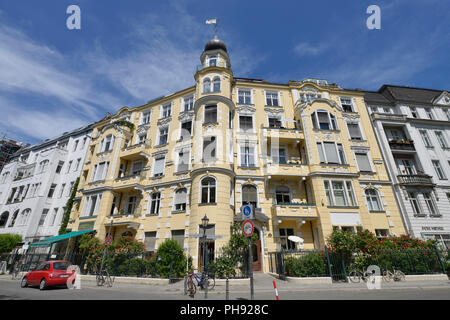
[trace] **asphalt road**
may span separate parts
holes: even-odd
[[[204,292],[200,291],[192,298],[183,294],[183,288],[182,283],[167,285],[142,285],[115,283],[112,288],[104,287],[97,287],[94,282],[82,282],[82,288],[70,290],[65,288],[50,288],[41,292],[37,287],[21,288],[19,280],[0,279],[0,299],[5,300],[190,300],[204,300]],[[450,282],[444,281],[442,282],[407,283],[392,284],[381,288],[370,290],[363,285],[336,284],[314,288],[302,287],[286,287],[280,286],[279,293],[280,300],[404,300],[450,300]],[[230,300],[249,300],[250,294],[248,286],[233,286],[230,290]],[[274,290],[267,287],[255,288],[255,300],[275,300]],[[208,293],[208,299],[225,300],[224,287],[218,287]]]

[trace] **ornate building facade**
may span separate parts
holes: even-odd
[[[282,84],[256,79],[234,77],[226,45],[216,37],[207,43],[200,57],[201,64],[194,75],[195,85],[135,108],[124,107],[115,114],[94,124],[91,143],[82,171],[79,190],[68,228],[72,230],[96,230],[99,238],[104,239],[110,227],[114,238],[130,235],[143,242],[147,251],[154,251],[167,238],[178,240],[192,258],[196,267],[202,264],[202,243],[196,235],[201,234],[201,220],[205,215],[210,219],[207,234],[214,237],[206,243],[211,260],[229,239],[231,227],[243,204],[253,204],[256,208],[255,231],[260,238],[254,246],[254,269],[268,271],[268,252],[294,248],[295,244],[287,238],[292,234],[304,238],[303,249],[322,249],[333,228],[348,230],[369,229],[381,237],[404,234],[405,230],[381,153],[378,147],[364,101],[364,92],[343,89],[324,80],[309,79]]]

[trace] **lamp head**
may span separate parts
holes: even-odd
[[[205,229],[206,228],[209,222],[209,220],[207,216],[206,217],[206,213],[205,215],[202,219],[202,225]]]

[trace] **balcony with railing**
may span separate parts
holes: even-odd
[[[218,61],[212,62],[206,62],[205,60],[205,63],[201,65],[197,65],[195,71],[196,72],[198,72],[207,68],[217,67],[222,68],[228,68],[226,61],[220,60]]]
[[[120,157],[124,160],[132,160],[140,158],[146,158],[150,156],[146,153],[150,150],[151,146],[151,140],[146,140],[146,141],[133,145],[123,148]]]
[[[412,186],[422,186],[426,185],[430,186],[434,185],[432,179],[432,177],[425,174],[414,174],[412,175],[398,175],[397,177],[399,181],[400,184]]]
[[[281,143],[284,140],[304,140],[304,134],[302,130],[298,126],[296,122],[293,119],[291,123],[287,121],[284,125],[278,124],[273,124],[268,127],[261,126],[261,129],[265,138],[272,139],[279,139]]]
[[[390,139],[389,144],[390,147],[392,152],[399,151],[401,152],[406,151],[410,151],[415,152],[415,149],[413,140],[391,140]]]
[[[307,203],[306,201],[302,202],[277,202],[275,198],[272,208],[272,211],[275,216],[281,218],[295,218],[293,219],[300,218],[311,218],[315,219],[318,218],[317,208],[315,203]]]
[[[289,159],[276,161],[269,159],[265,168],[265,175],[272,176],[307,176],[309,173],[309,167],[302,162],[299,157],[290,157]]]

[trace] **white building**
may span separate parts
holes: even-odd
[[[12,160],[4,167],[0,177],[0,233],[20,234],[23,240],[28,241],[38,240],[57,235],[62,221],[67,201],[70,196],[72,188],[76,180],[80,175],[90,141],[91,125],[70,132],[66,132],[54,139],[48,139],[36,145],[21,150],[12,156]]]
[[[436,239],[449,248],[450,244],[450,98],[449,92],[444,91],[387,85],[383,85],[377,92],[366,92],[365,99],[375,132],[384,157],[407,230],[412,236],[425,239],[430,238]]]

